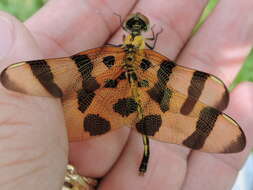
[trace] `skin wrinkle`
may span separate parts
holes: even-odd
[[[22,127],[23,128],[29,126],[26,122],[14,122],[4,121],[0,123],[0,129],[3,130],[2,128],[4,127],[8,127],[8,131],[10,128],[11,132],[8,132],[10,133],[3,135],[5,136],[0,136],[0,141],[7,140],[11,140],[15,137],[17,136],[18,132],[17,128],[18,129],[20,130],[21,125]],[[15,127],[15,129],[12,128]],[[3,132],[2,130],[1,133]]]
[[[0,106],[3,110],[4,105],[6,108],[6,110],[10,110],[11,107],[13,107],[12,111],[13,110],[19,112],[19,110],[23,110],[23,111],[28,109],[29,111],[29,106],[27,108],[27,105],[30,105],[36,106],[37,110],[42,110],[42,113],[46,111],[41,104],[42,103],[37,102],[33,102],[35,101],[31,100],[30,96],[27,96],[20,93],[15,92],[5,89],[6,92],[4,94],[0,94],[0,98],[6,100],[4,101],[0,101]],[[13,120],[13,118],[11,115],[15,115],[14,113],[8,115],[10,115],[7,119],[6,117],[5,120]],[[23,125],[32,125],[29,123],[25,123],[24,121]],[[15,98],[11,101],[9,101],[10,97],[11,97]],[[3,114],[0,117],[0,125],[1,123],[1,117]],[[47,99],[47,97],[43,97],[43,99]],[[53,99],[49,97],[48,99]],[[16,122],[13,123],[16,124]],[[37,97],[32,97],[35,98]],[[20,114],[15,114],[18,115]],[[39,99],[41,99],[40,97]]]
[[[0,106],[3,107],[3,106],[7,106],[7,108],[13,107],[15,109],[13,110],[18,110],[22,109],[20,106],[14,103],[10,103],[5,101],[4,102],[0,102]]]
[[[20,121],[15,121],[13,118],[12,113],[11,115],[3,120],[0,121],[0,129],[1,131],[3,127],[6,128],[4,127],[8,127],[8,129],[11,129],[11,127],[14,128],[12,127],[19,129],[19,131],[21,126],[23,130],[24,127],[32,126],[32,124],[28,122]],[[12,130],[14,131],[18,132],[17,131],[16,129]],[[0,138],[1,140],[1,136]]]
[[[6,135],[0,136],[0,141],[5,140],[9,139],[7,140],[9,140],[15,137],[17,133],[18,132],[14,131],[13,132]],[[1,126],[0,125],[0,127],[1,127]]]
[[[3,109],[3,105],[6,106],[9,111],[10,107],[15,107],[11,110],[15,110],[15,113],[12,113],[8,115],[9,116],[4,115],[4,119],[0,119],[0,130],[1,128],[1,127],[5,126],[18,128],[20,131],[20,127],[25,128],[32,126],[32,123],[28,122],[22,121],[22,118],[17,119],[12,116],[14,115],[18,115],[19,110],[26,110],[26,107],[20,106],[16,103],[10,102],[2,102],[2,105],[0,102],[0,105]],[[46,111],[46,108],[43,108],[40,104],[36,104],[36,102],[32,104],[37,107],[37,110],[41,110],[41,114],[42,113]],[[23,105],[28,105],[30,100]],[[21,101],[25,102],[26,98]],[[15,128],[14,130],[16,130]]]
[[[39,155],[33,156],[31,157],[33,158],[23,159],[21,159],[21,157],[24,158],[22,157],[26,154],[21,154],[20,158],[17,158],[16,160],[9,162],[5,163],[1,163],[0,166],[0,168],[8,167],[13,166],[23,165],[28,163],[29,165],[32,162],[38,161],[39,160],[46,156],[48,154],[47,151],[45,151],[41,152]],[[10,148],[11,151],[19,151],[24,152],[22,151],[27,150],[27,147],[23,147],[19,148],[18,147],[16,148]],[[28,152],[29,152],[34,149],[38,150],[38,148],[34,147],[32,148],[28,148]]]
[[[17,158],[17,160],[13,161],[8,163],[2,164],[0,166],[1,169],[5,167],[10,167],[17,166],[19,167],[25,164],[30,164],[31,162],[35,162],[41,159],[47,155],[48,154],[46,150],[38,155],[28,159],[23,159]],[[30,178],[28,177],[32,175],[32,176],[36,173],[45,169],[45,166],[41,166],[39,167],[34,167],[32,170],[25,172],[21,175],[15,177],[8,180],[2,181],[0,182],[0,186],[2,187],[10,183],[14,183],[12,182],[15,181],[20,180],[24,178]],[[23,152],[26,148],[16,149],[16,148],[12,150],[19,150]]]
[[[10,147],[6,147],[1,150],[2,151],[10,152],[14,152],[15,154],[16,150],[22,151],[27,150],[29,152],[32,150],[37,150],[38,148],[31,146],[24,146],[16,147],[12,147],[8,146]]]
[[[17,180],[22,180],[24,178],[28,178],[29,180],[29,176],[34,176],[34,174],[35,174],[42,171],[46,169],[45,167],[39,166],[41,167],[36,167],[31,170],[32,171],[24,172],[23,174],[8,180],[4,181],[5,182],[0,182],[0,186],[3,187],[9,184],[13,184],[14,181],[17,182]]]
[[[13,120],[13,116],[9,116],[11,117],[6,118],[2,121],[0,121],[0,127],[6,126],[10,127],[12,126],[19,127],[23,126],[23,127],[27,126],[31,126],[31,123],[26,122],[22,121],[17,121]]]

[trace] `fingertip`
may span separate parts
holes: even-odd
[[[241,114],[240,111],[246,115],[253,112],[253,102],[252,104],[253,96],[253,83],[251,82],[242,82],[232,90],[231,95],[231,105],[229,109],[229,110],[235,108],[233,107],[237,107],[238,108],[234,110],[237,110],[236,113]]]
[[[29,31],[22,23],[13,16],[9,14],[4,12],[0,12],[0,66],[0,70],[2,70],[6,67],[12,63],[13,63],[25,60],[29,60],[37,58],[42,58],[42,56],[38,47]]]
[[[7,55],[11,48],[13,44],[13,36],[14,26],[13,22],[14,18],[10,15],[4,12],[0,12],[0,47],[0,60],[4,59],[6,55]]]
[[[231,93],[231,101],[229,106],[226,112],[234,118],[240,125],[246,137],[246,146],[242,153],[238,155],[238,161],[236,165],[241,166],[249,153],[251,151],[253,144],[253,139],[250,137],[253,133],[253,127],[252,129],[253,121],[252,115],[253,111],[253,83],[251,82],[241,82]]]

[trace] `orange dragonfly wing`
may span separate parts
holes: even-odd
[[[178,144],[186,146],[190,148],[208,152],[226,153],[227,152],[237,152],[244,149],[246,142],[245,136],[239,125],[231,118],[227,115],[221,112],[228,105],[228,91],[224,84],[216,77],[210,74],[177,65],[167,58],[151,50],[145,50],[145,56],[139,64],[141,69],[138,70],[139,81],[148,80],[148,87],[141,88],[141,98],[143,101],[144,118],[136,123],[137,131],[150,137],[160,141]]]
[[[29,95],[44,96],[49,96],[61,98],[65,115],[66,124],[70,141],[74,141],[83,140],[89,137],[103,134],[109,131],[131,123],[136,114],[133,114],[129,117],[118,117],[117,112],[115,112],[111,105],[119,100],[130,96],[130,88],[128,82],[124,78],[122,67],[123,57],[125,54],[122,48],[111,46],[106,46],[88,50],[69,57],[41,60],[28,61],[14,64],[5,69],[1,75],[1,81],[6,88]],[[119,84],[117,89],[111,89],[110,86],[115,85],[112,79],[116,79]]]

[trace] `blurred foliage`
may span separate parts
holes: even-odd
[[[241,82],[245,81],[249,81],[253,82],[253,48],[251,52],[252,53],[250,53],[245,62],[241,70],[238,74],[236,78],[230,88],[232,89],[233,88],[238,84]]]
[[[13,15],[14,15],[18,18],[23,21],[25,20],[35,13],[47,0],[0,0],[0,10],[3,10],[9,12]],[[235,85],[243,81],[253,81],[253,50],[245,62],[245,63],[237,77],[234,82],[231,86],[231,88],[235,87]],[[202,15],[199,22],[196,26],[193,31],[193,35],[196,32],[203,23],[212,10],[214,9],[219,0],[209,0],[209,3]]]
[[[32,15],[41,7],[42,7],[46,0],[0,0],[0,10],[3,10],[10,13],[15,16],[22,21],[26,20],[28,18]]]
[[[216,6],[219,0],[209,0],[209,2],[202,14],[202,16],[201,16],[199,21],[193,30],[193,33],[194,35],[201,26],[204,22],[208,16]]]

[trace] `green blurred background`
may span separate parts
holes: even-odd
[[[10,13],[20,19],[20,20],[24,21],[38,10],[47,0],[0,0],[0,10],[3,10]],[[253,83],[253,50],[245,62],[244,66],[243,67],[234,82],[231,86],[230,88],[232,88],[240,82],[245,81],[252,81]],[[199,23],[195,28],[193,32],[197,32],[196,31],[201,25],[204,21],[205,19],[212,10],[216,5],[219,0],[209,0],[209,3],[204,12],[201,18]]]

